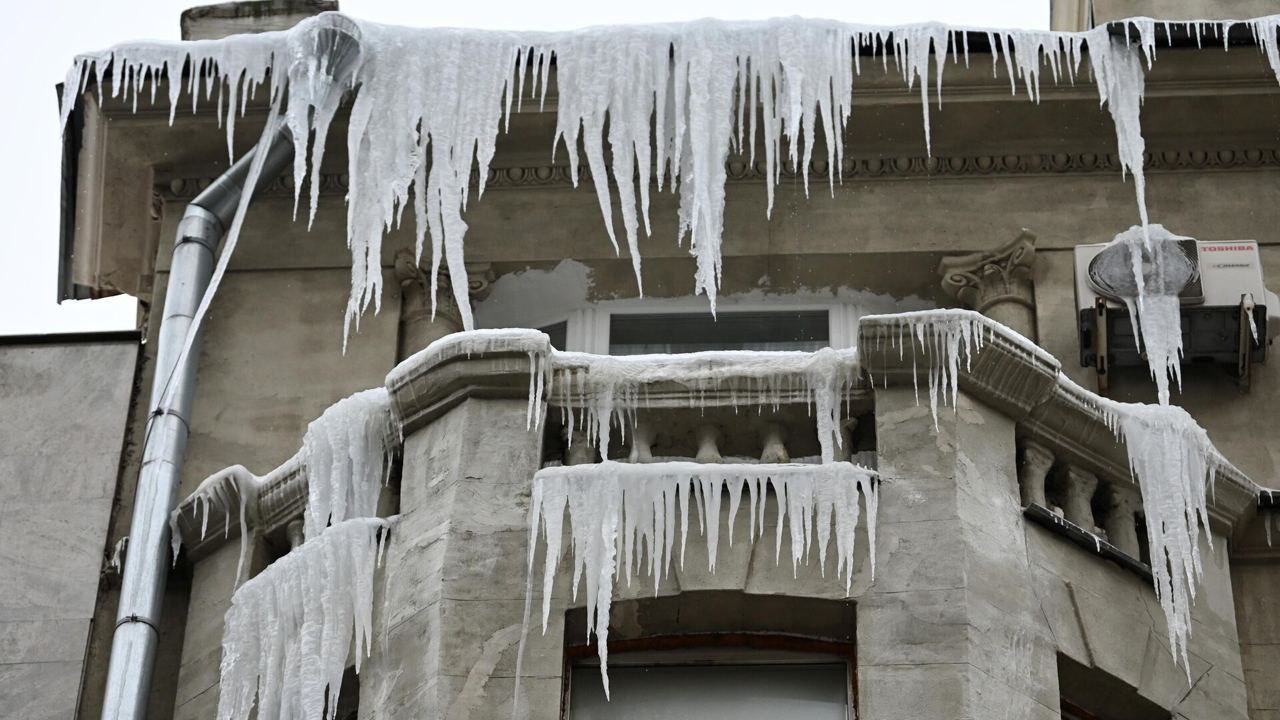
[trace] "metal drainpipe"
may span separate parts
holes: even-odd
[[[177,232],[157,344],[155,370],[149,405],[148,426],[130,531],[130,547],[126,559],[101,718],[105,720],[143,720],[146,715],[166,581],[169,570],[169,516],[175,506],[189,430],[190,411],[195,388],[197,364],[193,359],[175,368],[197,308],[209,284],[220,243],[246,190],[252,195],[280,175],[294,156],[293,136],[286,125],[270,140],[256,187],[244,188],[253,158],[264,149],[260,145],[247,153],[188,205]],[[330,22],[318,29],[317,47],[325,47],[331,53],[335,91],[339,91],[355,66],[359,51],[357,27],[341,16],[330,16]],[[191,359],[199,357],[202,335],[198,327],[190,352]],[[162,409],[160,403],[172,384],[169,405]]]

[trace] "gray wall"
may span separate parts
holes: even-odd
[[[31,720],[74,717],[104,555],[135,374],[139,345],[136,333],[0,340],[0,715]]]

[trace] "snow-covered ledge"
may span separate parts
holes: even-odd
[[[910,385],[918,388],[924,404],[931,385],[942,397],[955,388],[1009,416],[1017,425],[1019,437],[1046,449],[1053,457],[1112,482],[1133,484],[1125,444],[1113,429],[1113,421],[1095,395],[1068,380],[1054,357],[1011,329],[969,310],[913,313],[864,317],[860,323],[859,344],[863,376],[842,392],[842,401],[867,400],[877,388]],[[548,336],[535,330],[484,330],[450,336],[405,360],[387,375],[386,387],[404,435],[411,434],[470,398],[546,400],[551,405],[572,405],[572,398],[557,391],[558,385],[546,360],[552,353]],[[247,524],[264,534],[275,531],[301,515],[309,498],[306,471],[295,457],[259,480],[245,513]],[[239,535],[239,491],[228,482],[226,512],[214,511],[207,520],[197,510],[195,495],[182,503],[177,522],[193,559]],[[1258,496],[1252,482],[1232,466],[1219,467],[1208,509],[1216,530],[1228,535],[1252,510]],[[646,385],[645,402],[667,407],[729,405],[744,402],[741,394],[725,390],[691,388],[660,379]],[[931,334],[923,344],[915,333],[941,315],[968,326],[975,335],[966,359],[956,358],[953,377],[943,337]],[[734,375],[733,362],[714,369],[727,377]],[[804,402],[803,392],[788,392],[784,401]],[[561,364],[574,364],[569,353]]]
[[[955,377],[933,379],[944,384],[950,382],[971,397],[999,410],[1015,421],[1019,439],[1033,441],[1059,459],[1113,482],[1134,483],[1124,440],[1114,430],[1114,419],[1100,403],[1101,398],[1067,379],[1057,358],[1006,326],[971,311],[941,311],[970,324],[983,338],[955,363]],[[931,371],[949,366],[945,348],[931,336],[923,344],[913,339],[912,323],[926,321],[938,311],[864,317],[860,322],[859,345],[864,371],[869,374],[874,388],[905,385],[918,387],[924,404]],[[1229,537],[1240,522],[1247,519],[1257,501],[1256,486],[1237,469],[1228,465],[1218,468],[1214,489],[1209,498],[1210,516],[1216,530]],[[951,412],[950,408],[939,408],[937,412]]]

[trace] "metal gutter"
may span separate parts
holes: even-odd
[[[105,720],[142,720],[146,716],[167,576],[170,568],[169,517],[176,503],[188,435],[202,332],[194,323],[196,311],[207,289],[216,264],[218,248],[245,193],[253,194],[273,181],[290,164],[294,154],[293,135],[285,124],[263,147],[261,143],[246,154],[189,204],[178,227],[157,341],[155,367],[141,467],[135,493],[134,508],[101,717]],[[337,93],[345,88],[359,58],[359,32],[354,23],[337,15],[316,29],[315,47],[331,52],[333,77],[330,87]],[[255,187],[246,187],[252,164],[260,153],[265,153]],[[189,333],[193,333],[188,361],[178,364]]]

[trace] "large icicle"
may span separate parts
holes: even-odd
[[[834,449],[841,441],[838,431],[842,399],[860,381],[857,350],[824,348],[816,352],[717,351],[670,355],[604,356],[570,352],[554,352],[551,358],[552,390],[571,410],[565,414],[572,426],[575,414],[584,422],[592,443],[599,448],[603,458],[608,459],[611,426],[647,403],[652,386],[666,382],[679,384],[701,395],[713,392],[726,394],[732,405],[775,406],[797,400],[814,404],[823,461],[830,462],[834,457]]]
[[[871,574],[874,570],[877,490],[874,471],[844,461],[819,465],[744,465],[679,462],[644,464],[605,463],[545,468],[534,476],[529,523],[529,574],[531,595],[536,543],[540,530],[546,542],[542,582],[542,625],[545,633],[550,610],[552,587],[562,551],[565,512],[567,508],[574,569],[573,592],[585,581],[588,631],[596,634],[604,689],[608,696],[607,655],[608,621],[615,578],[642,572],[652,575],[656,595],[661,577],[670,572],[678,532],[680,562],[682,567],[691,514],[696,515],[706,537],[709,568],[714,573],[719,539],[721,498],[727,493],[730,540],[745,488],[747,495],[751,543],[764,532],[767,493],[772,488],[777,504],[775,552],[780,560],[784,532],[789,539],[793,571],[815,551],[824,574],[828,545],[834,537],[837,560],[836,576],[843,576],[848,593],[854,570],[855,531],[860,517],[859,493],[865,503]]]
[[[391,457],[399,443],[399,427],[392,414],[389,394],[385,388],[379,387],[354,394],[332,405],[318,418],[310,423],[304,436],[302,453],[308,481],[308,500],[304,516],[304,531],[307,538],[315,537],[331,522],[335,524],[349,518],[375,516],[380,488],[387,481],[391,468]]]
[[[226,614],[217,720],[248,720],[256,704],[258,717],[285,720],[331,720],[334,706],[325,715],[326,699],[338,697],[349,654],[353,654],[357,673],[369,649],[372,632],[373,583],[375,567],[381,560],[387,519],[361,518],[335,524],[278,560],[238,589]]]
[[[1140,351],[1144,347],[1150,373],[1157,386],[1158,401],[1162,405],[1169,404],[1169,380],[1171,376],[1181,385],[1181,368],[1182,340],[1179,292],[1195,271],[1195,263],[1183,254],[1177,242],[1192,239],[1173,234],[1157,223],[1145,227],[1135,226],[1117,235],[1110,245],[1124,249],[1124,253],[1100,256],[1102,262],[1128,262],[1128,268],[1112,268],[1112,275],[1118,277],[1126,271],[1134,278],[1134,288],[1126,288],[1125,301]]]
[[[1191,608],[1202,572],[1199,548],[1201,525],[1206,529],[1205,537],[1211,541],[1207,500],[1216,472],[1229,465],[1213,445],[1207,434],[1185,410],[1176,406],[1120,403],[1103,398],[1096,398],[1103,411],[1109,413],[1118,435],[1124,440],[1132,473],[1141,490],[1155,589],[1166,619],[1171,650],[1189,674],[1187,644],[1191,629]]]

